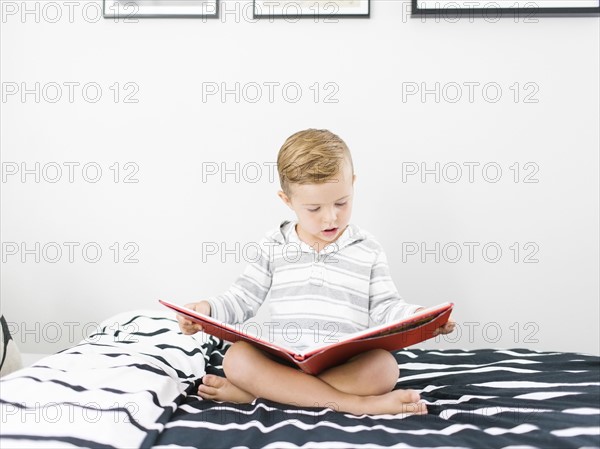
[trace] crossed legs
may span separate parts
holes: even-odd
[[[423,414],[427,413],[425,405],[419,402],[420,398],[417,392],[410,390],[393,390],[400,374],[394,357],[388,352],[383,350],[374,350],[363,353],[338,366],[329,369],[316,376],[310,375],[288,366],[276,362],[254,347],[244,342],[236,342],[226,352],[223,364],[226,378],[213,375],[205,375],[197,393],[205,399],[243,403],[250,403],[256,398],[263,398],[276,402],[304,407],[327,407],[340,411],[355,414],[385,414],[408,413]]]

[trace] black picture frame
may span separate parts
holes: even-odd
[[[302,19],[303,18],[335,19],[342,18],[370,18],[371,0],[324,0],[320,1],[302,0],[253,0],[253,15],[254,19],[265,18]],[[344,5],[346,3],[357,3],[356,7]],[[265,2],[269,7],[263,7]],[[272,8],[270,7],[280,6],[280,8]]]
[[[493,5],[489,7],[470,7],[464,8],[458,7],[446,8],[440,7],[432,8],[430,7],[424,8],[420,6],[424,1],[441,3],[440,0],[411,0],[412,4],[411,13],[413,17],[442,16],[446,15],[449,17],[480,17],[507,18],[534,19],[538,17],[563,17],[596,16],[600,15],[600,0],[594,0],[595,6],[586,7],[574,6],[564,6],[550,7],[537,5],[553,2],[556,4],[567,4],[574,0],[533,0],[525,2],[524,7],[502,7],[496,2],[483,0],[469,2],[472,4]],[[455,3],[459,7],[459,0],[446,3]],[[500,7],[493,7],[494,3]],[[512,3],[517,4],[516,0]]]
[[[171,2],[168,0],[103,0],[103,18],[110,19],[133,20],[151,18],[195,18],[210,19],[219,17],[219,0],[181,0],[178,2]]]

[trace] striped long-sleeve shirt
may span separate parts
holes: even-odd
[[[254,316],[263,302],[269,298],[271,320],[266,325],[272,342],[298,350],[320,343],[333,343],[346,334],[367,329],[371,323],[380,324],[411,315],[421,306],[408,304],[401,298],[390,275],[386,256],[380,244],[369,234],[351,223],[337,240],[319,252],[300,240],[295,229],[296,222],[283,221],[278,229],[270,232],[255,246],[256,252],[243,273],[224,294],[208,299],[213,317],[228,323],[241,323]]]

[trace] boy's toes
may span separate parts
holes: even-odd
[[[221,387],[225,383],[225,379],[221,377],[214,375],[210,374],[206,374],[202,379],[203,384],[206,386],[211,386],[209,387],[217,388]]]
[[[214,395],[217,391],[217,389],[213,387],[206,385],[200,385],[198,388],[198,392],[201,392],[206,394],[210,394]]]
[[[413,390],[395,390],[394,395],[395,393],[396,397],[400,402],[409,404],[410,403],[417,403],[420,399],[420,394]]]
[[[421,402],[418,402],[417,405],[417,412],[416,410],[415,414],[420,414],[425,415],[423,414],[428,414],[428,411],[425,403]]]
[[[413,402],[416,403],[421,400],[419,393],[413,390],[409,390],[407,391],[409,398],[409,402]]]
[[[198,388],[198,395],[205,399],[209,399],[213,397],[214,397],[218,390],[214,388],[206,385],[200,385]]]
[[[421,402],[416,402],[418,403],[406,403],[402,404],[402,413],[421,415],[423,414],[427,414],[428,412],[425,404]]]

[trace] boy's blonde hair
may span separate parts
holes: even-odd
[[[291,197],[290,184],[309,184],[314,183],[318,184],[328,182],[343,170],[344,162],[348,160],[354,174],[352,159],[350,152],[344,141],[337,135],[327,130],[307,129],[294,134],[285,141],[278,154],[277,164],[281,187],[286,196]]]

